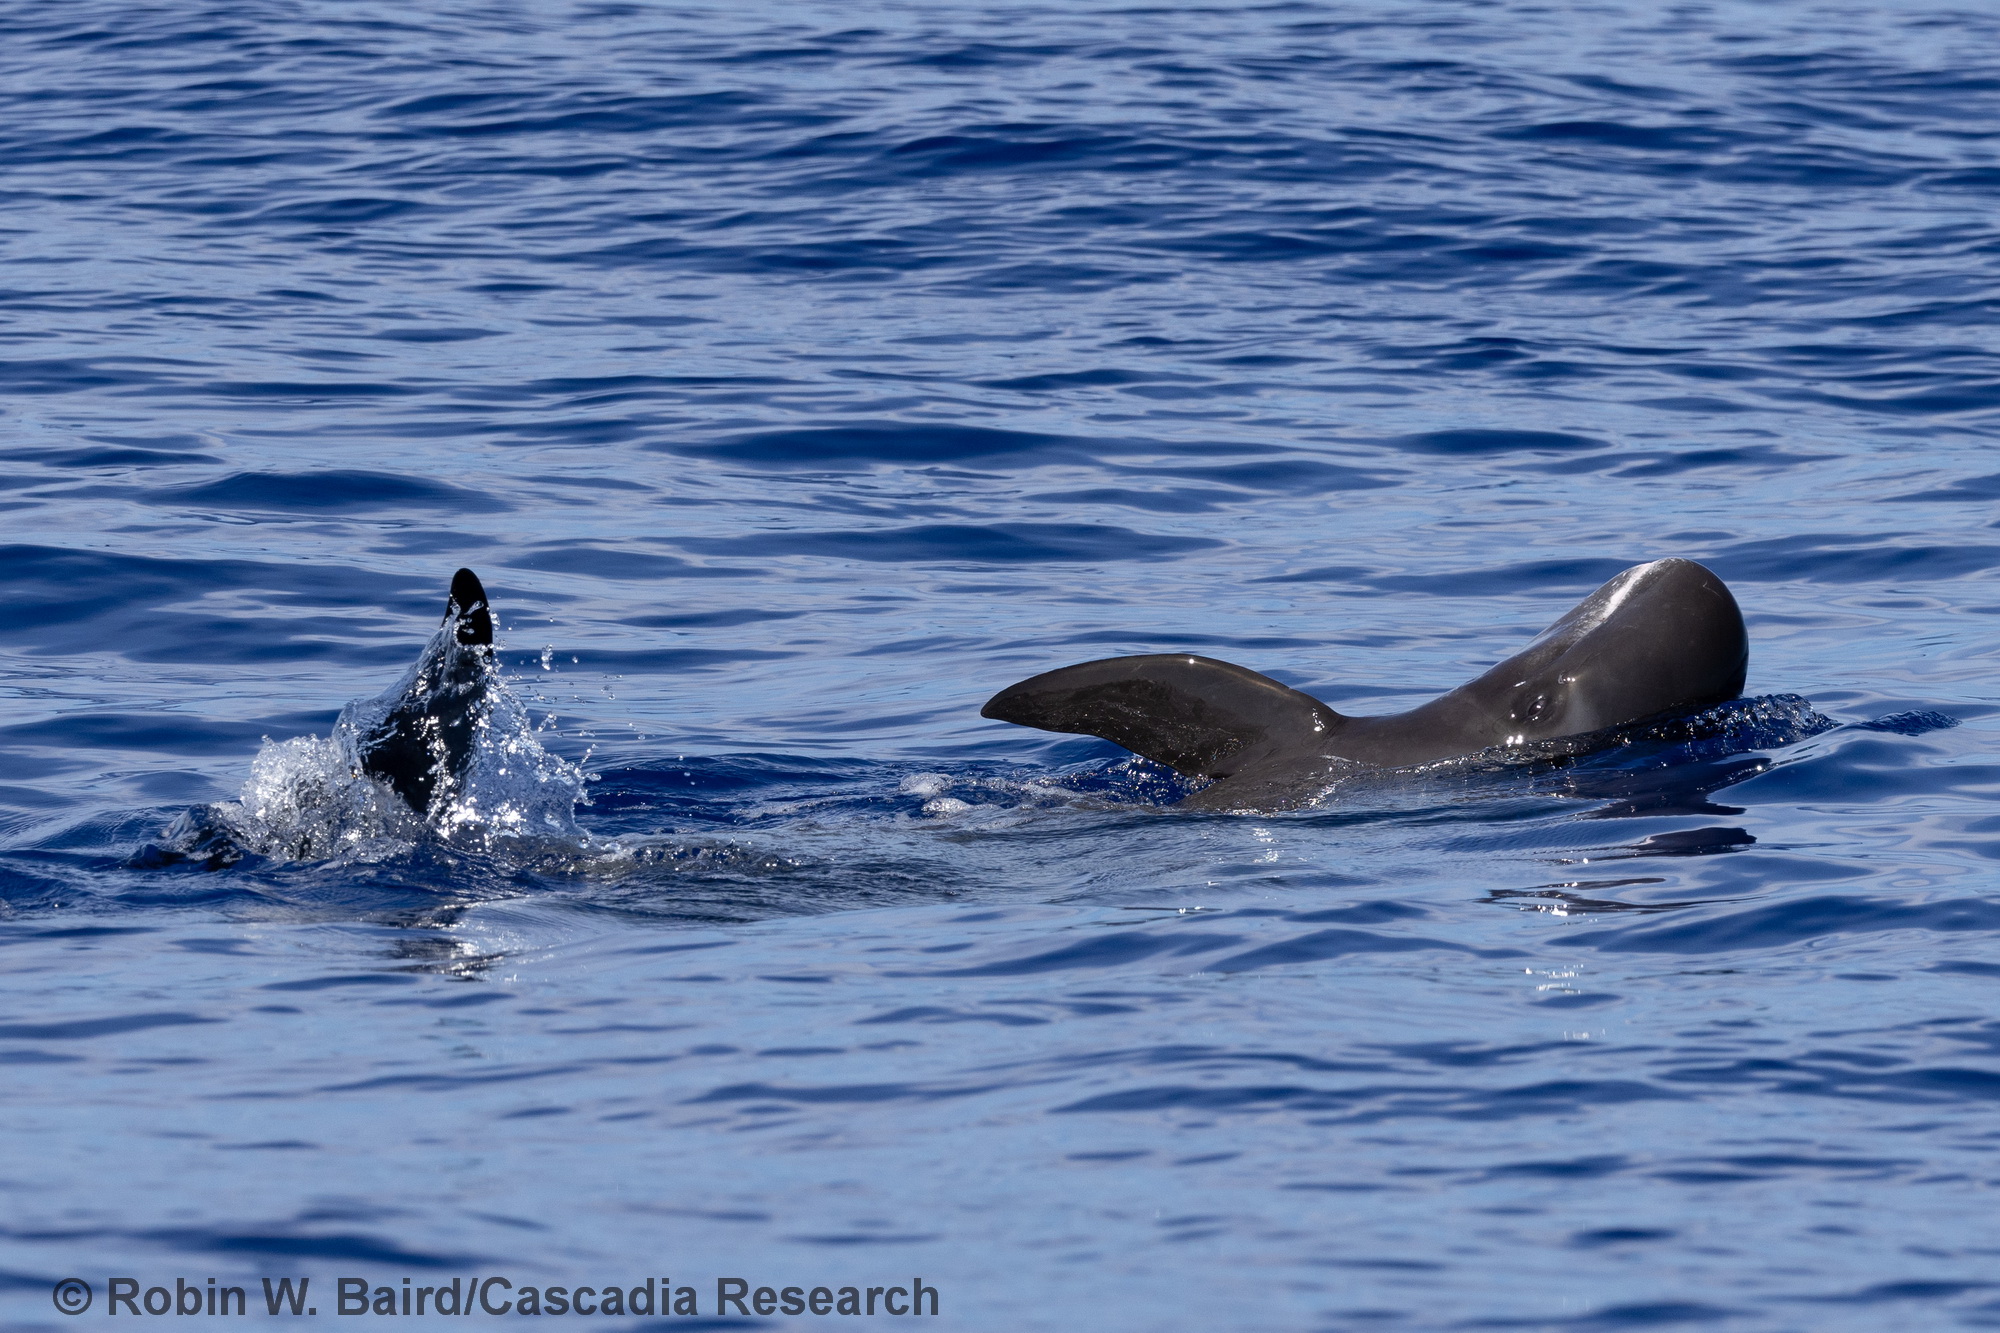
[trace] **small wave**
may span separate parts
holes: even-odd
[[[1890,733],[1913,737],[1935,731],[1951,729],[1960,725],[1959,720],[1935,710],[1909,710],[1854,724],[1854,729]]]

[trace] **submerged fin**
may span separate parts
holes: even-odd
[[[1341,716],[1315,699],[1256,672],[1223,661],[1184,654],[1157,654],[1104,659],[1054,670],[1020,682],[996,694],[982,707],[981,716],[1051,731],[1096,735],[1190,776],[1223,778],[1278,749],[1305,745],[1333,731]]]

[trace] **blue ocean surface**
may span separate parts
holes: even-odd
[[[323,1322],[342,1278],[384,1288],[687,1288],[700,1312],[542,1316],[551,1327],[872,1327],[919,1277],[961,1330],[1918,1329],[2000,1326],[2000,124],[2000,11],[1941,3],[908,3],[713,5],[527,0],[0,0],[0,1316],[10,1328],[78,1328],[129,1316],[108,1287],[242,1286],[265,1321],[264,1279],[305,1280]],[[1484,671],[1621,568],[1671,554],[1704,561],[1735,589],[1752,636],[1745,701],[1575,762],[1481,762],[1359,783],[1285,815],[1175,812],[1188,783],[1105,742],[981,720],[987,696],[1037,671],[1117,653],[1192,651],[1244,664],[1355,713],[1404,709]],[[392,686],[433,632],[459,565],[483,576],[498,619],[513,763],[476,816],[444,831],[394,817],[328,748],[342,708]],[[721,1282],[883,1292],[875,1317],[716,1308]],[[95,1303],[74,1317],[51,1294],[73,1276]]]

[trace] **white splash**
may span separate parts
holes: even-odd
[[[330,736],[264,742],[237,800],[210,807],[208,813],[244,851],[295,860],[384,855],[429,837],[488,851],[500,840],[557,839],[574,844],[584,839],[574,817],[591,776],[578,765],[545,750],[522,702],[506,684],[497,666],[489,660],[482,668],[487,674],[470,753],[459,780],[442,784],[429,812],[419,816],[389,786],[363,773],[357,742],[386,707],[383,697],[351,702],[342,712]]]
[[[948,817],[964,813],[973,809],[973,805],[963,800],[951,797],[940,797],[927,801],[922,807],[922,813],[936,817]]]

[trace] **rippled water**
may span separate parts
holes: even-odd
[[[2000,18],[1938,5],[661,6],[630,4],[21,3],[0,3],[0,958],[5,1298],[15,1327],[95,1322],[106,1277],[256,1279],[692,1283],[710,1317],[715,1280],[887,1287],[921,1274],[958,1328],[1945,1328],[2000,1323],[1992,1196],[2000,1067],[1996,649]],[[981,722],[979,703],[1019,677],[1094,656],[1185,648],[1244,663],[1355,712],[1403,708],[1478,673],[1625,565],[1669,554],[1704,560],[1734,586],[1752,631],[1750,696],[1725,744],[1658,736],[1573,765],[1484,766],[1378,783],[1290,816],[1176,814],[1182,782],[1103,743]],[[595,775],[573,837],[490,841],[367,824],[307,742],[414,661],[461,563],[493,592],[505,676],[541,746]],[[235,802],[267,819],[364,830],[332,851],[206,829]],[[75,1274],[99,1289],[83,1321],[55,1314],[49,1284]]]

